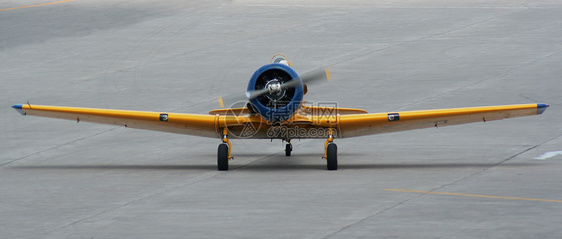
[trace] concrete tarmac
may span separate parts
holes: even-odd
[[[28,0],[0,2],[0,150],[0,238],[559,238],[562,233],[562,112],[562,3],[555,1],[448,1],[432,0],[410,1],[208,1],[197,3],[185,1]],[[329,66],[334,80],[309,87],[307,102],[336,102],[342,107],[361,108],[373,113],[394,111],[544,102],[551,106],[543,115],[474,124],[337,140],[339,155],[339,170],[329,172],[322,157],[324,140],[295,140],[293,155],[287,159],[282,142],[265,140],[233,140],[231,171],[216,171],[216,153],[220,140],[20,115],[9,106],[23,103],[205,114],[218,106],[216,97],[244,91],[252,73],[277,53],[284,53],[299,73]]]

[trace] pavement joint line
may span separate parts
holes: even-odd
[[[406,192],[414,193],[427,194],[451,195],[456,196],[477,197],[486,198],[503,199],[514,200],[531,201],[552,202],[562,203],[562,200],[542,199],[531,198],[509,197],[501,196],[485,195],[471,194],[457,193],[445,192],[423,191],[416,190],[394,189],[384,189],[385,191]]]
[[[113,128],[100,132],[72,140],[58,145],[53,147],[38,151],[32,153],[4,163],[0,163],[0,168],[7,165],[27,158],[57,149],[61,147],[65,146],[84,140],[104,134],[115,130],[120,129],[120,127],[113,127]]]
[[[50,5],[61,3],[70,2],[76,0],[63,0],[61,1],[51,2],[47,3],[32,5],[16,7],[10,8],[0,9],[0,11],[5,11],[21,9],[35,7]]]
[[[195,184],[205,179],[211,178],[225,173],[223,172],[213,171],[201,175],[191,179],[187,180],[187,182],[182,184],[160,189],[148,194],[142,195],[138,198],[132,199],[113,207],[104,209],[100,211],[82,217],[77,219],[73,219],[73,221],[57,227],[45,232],[43,235],[61,230],[65,228],[73,226],[86,221],[95,217],[121,209],[142,201],[161,195],[181,188]]]
[[[491,168],[501,164],[519,156],[530,151],[540,147],[543,145],[548,143],[562,136],[562,134],[560,134],[556,136],[540,143],[531,147],[516,154],[510,157],[509,157],[495,165],[491,167]]]
[[[393,209],[406,203],[410,201],[418,198],[422,196],[423,196],[423,194],[419,194],[417,195],[399,202],[392,205],[367,216],[356,221],[343,226],[338,230],[322,238],[325,239],[335,236],[341,232],[361,223],[369,219],[381,214]]]
[[[485,172],[493,168],[503,164],[516,157],[539,147],[545,144],[562,136],[562,134],[561,134],[552,138],[526,149],[495,164],[491,166],[475,172],[471,174],[459,179],[441,186],[437,188],[432,190],[431,192],[427,191],[426,193],[430,193],[436,191],[434,190],[439,190],[451,185],[458,183]]]
[[[376,53],[390,49],[408,44],[411,44],[415,42],[426,40],[445,35],[481,24],[487,22],[498,19],[501,17],[516,13],[523,11],[522,9],[521,11],[506,13],[500,16],[494,16],[484,19],[468,23],[468,24],[451,29],[445,30],[441,32],[422,36],[414,39],[411,39],[391,44],[378,49],[372,51],[368,51],[358,56],[350,58],[346,58],[340,61],[326,66],[327,67],[331,67],[335,65],[341,64],[345,62],[354,61]]]

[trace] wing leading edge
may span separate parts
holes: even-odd
[[[29,115],[71,120],[79,122],[86,122],[115,125],[141,129],[151,130],[184,134],[207,137],[220,137],[216,130],[218,123],[218,116],[212,115],[189,114],[158,112],[135,111],[87,108],[67,107],[20,104],[11,107],[23,115]]]
[[[446,109],[415,111],[396,112],[352,115],[341,115],[338,120],[338,129],[340,133],[339,137],[345,138],[402,131],[434,127],[439,127],[462,124],[477,122],[481,122],[533,115],[542,114],[549,106],[545,104],[524,104],[520,105],[510,105]]]

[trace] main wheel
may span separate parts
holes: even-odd
[[[292,149],[292,145],[290,144],[286,144],[285,155],[287,156],[291,156]]]
[[[217,160],[218,168],[219,171],[227,171],[228,169],[228,149],[229,151],[228,144],[226,143],[221,143],[218,148]]]
[[[327,147],[327,170],[337,170],[338,166],[337,159],[337,145],[334,143],[329,143]]]

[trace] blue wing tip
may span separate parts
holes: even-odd
[[[540,103],[538,104],[537,105],[537,114],[542,114],[549,106],[549,105],[541,103]]]
[[[19,113],[23,115],[27,115],[26,114],[23,110],[23,104],[15,104],[17,105],[13,105],[12,108],[14,108]]]

